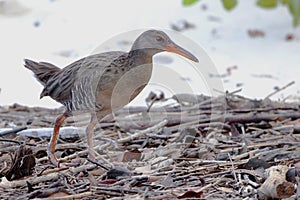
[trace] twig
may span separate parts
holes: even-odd
[[[232,96],[236,94],[237,93],[241,92],[242,91],[241,87],[240,89],[235,90],[231,92],[228,91],[224,92],[217,89],[212,89],[215,91],[223,95],[230,96]]]
[[[264,99],[264,100],[267,99],[281,91],[294,84],[296,82],[294,81],[293,81],[289,83],[281,88],[280,88],[266,96]]]
[[[141,131],[139,131],[136,133],[124,138],[119,139],[118,142],[121,143],[125,143],[135,139],[146,134],[154,131],[163,127],[167,124],[168,121],[166,120],[164,120],[159,123],[153,126]]]
[[[198,193],[205,190],[218,184],[223,181],[225,180],[223,178],[226,176],[223,176],[219,178],[218,179],[216,182],[206,185],[202,187],[198,190],[197,191]]]
[[[47,198],[43,198],[43,200],[62,200],[77,199],[84,199],[92,195],[92,192],[88,192],[90,191],[86,192],[71,195],[67,195],[56,197]]]
[[[57,193],[61,192],[67,194],[69,193],[67,193],[68,191],[63,187],[56,187],[54,188],[50,188],[42,189],[34,191],[30,194],[28,195],[28,199],[34,199],[46,197],[55,193]]]
[[[24,144],[30,146],[38,146],[36,144],[30,143],[26,143],[16,140],[8,139],[4,139],[0,138],[0,141],[5,142],[9,142],[19,144],[19,145]]]
[[[275,120],[279,118],[289,118],[296,119],[300,118],[300,112],[292,112],[288,113],[280,113],[276,114],[262,113],[255,113],[243,114],[231,115],[227,115],[224,117],[224,121],[227,122],[237,122],[241,123],[254,122],[266,121],[270,121]],[[218,121],[223,119],[223,116],[219,117],[216,117],[211,119],[211,121]]]
[[[84,165],[77,167],[73,167],[68,170],[74,174],[76,174],[80,172],[87,171],[91,170],[96,168],[94,164],[87,164],[89,165]]]
[[[16,140],[8,139],[4,139],[0,138],[0,141],[5,142],[15,143],[20,145],[24,142],[22,142]]]
[[[6,182],[1,182],[0,184],[0,188],[11,188],[22,187],[27,185],[26,182],[28,182],[32,185],[34,185],[43,182],[52,181],[52,182],[59,179],[60,175],[60,173],[52,173],[50,174],[41,176],[37,177],[38,176],[31,177],[27,179],[22,180],[18,180]]]
[[[238,183],[238,181],[234,167],[234,166],[230,153],[228,153],[228,156],[230,160],[231,166],[235,181]]]
[[[4,136],[10,134],[17,133],[23,130],[26,130],[28,128],[26,127],[18,127],[20,128],[11,129],[13,130],[8,130],[0,132],[0,136]]]
[[[139,192],[136,190],[132,190],[120,188],[112,188],[102,187],[94,186],[93,188],[97,190],[98,191],[102,191],[100,190],[107,191],[111,191],[123,193],[131,193],[136,194]]]
[[[88,161],[106,170],[107,171],[108,171],[110,170],[111,169],[99,163],[88,158],[87,159]]]

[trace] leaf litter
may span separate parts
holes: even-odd
[[[201,95],[183,94],[171,97],[174,101],[165,104],[168,100],[161,93],[157,98],[153,92],[148,99],[148,107],[135,107],[125,108],[115,113],[115,117],[107,117],[96,129],[94,150],[97,155],[97,162],[87,160],[87,146],[85,141],[84,128],[89,119],[86,115],[71,118],[64,124],[57,147],[56,153],[64,167],[54,168],[49,162],[46,154],[46,150],[55,118],[64,110],[22,106],[17,104],[6,107],[0,107],[1,128],[0,135],[0,152],[1,198],[8,199],[23,198],[30,199],[37,198],[66,199],[182,199],[194,198],[203,199],[263,199],[267,198],[294,199],[299,198],[300,137],[300,102],[272,101],[268,98],[260,100],[250,99],[240,96],[233,92],[216,97],[212,97]]]

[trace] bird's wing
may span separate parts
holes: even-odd
[[[126,52],[115,51],[113,52],[108,52],[92,55],[81,59],[71,64],[64,68],[58,73],[49,80],[45,88],[41,94],[41,97],[49,95],[50,96],[57,101],[65,104],[64,102],[76,101],[78,104],[82,104],[81,100],[89,97],[92,102],[94,101],[95,97],[90,95],[96,95],[92,92],[94,92],[98,83],[99,79],[107,67],[111,65],[112,62],[122,56],[127,55]],[[71,99],[76,94],[77,99]],[[83,95],[81,99],[81,95]]]

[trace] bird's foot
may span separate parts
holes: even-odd
[[[88,152],[88,159],[93,161],[97,161],[96,160],[95,152],[91,149],[89,149]]]
[[[54,152],[49,145],[47,148],[47,154],[50,161],[55,167],[59,168],[60,166],[60,164],[54,153]]]

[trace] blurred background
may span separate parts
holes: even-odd
[[[97,47],[118,34],[133,30],[152,28],[177,31],[196,43],[203,49],[213,62],[218,73],[214,71],[208,74],[211,79],[221,79],[225,90],[232,91],[243,89],[239,94],[247,97],[260,99],[294,81],[295,83],[272,97],[274,99],[299,101],[300,91],[299,77],[300,73],[300,32],[298,22],[300,15],[300,0],[166,0],[141,0],[119,1],[87,0],[0,0],[0,50],[1,54],[0,61],[0,105],[9,105],[16,103],[32,106],[58,107],[60,105],[49,98],[38,99],[42,86],[32,77],[32,73],[23,67],[23,59],[28,58],[33,60],[50,62],[60,67],[64,67],[74,61],[91,54]],[[170,65],[175,65],[175,58],[166,56],[156,57],[157,62]],[[129,49],[132,41],[120,40],[115,44],[120,48],[112,50]],[[180,76],[180,82],[194,82],[188,75]],[[198,87],[195,83],[193,87]]]

